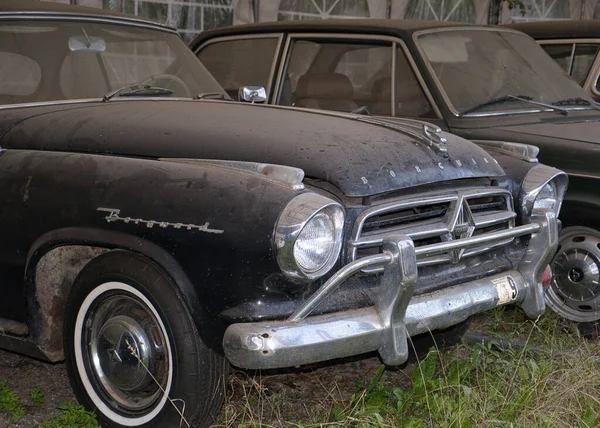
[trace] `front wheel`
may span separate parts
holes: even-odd
[[[222,402],[226,362],[202,343],[186,307],[172,280],[155,265],[141,257],[122,251],[113,251],[100,256],[89,263],[77,277],[68,300],[65,317],[65,355],[69,377],[78,400],[87,407],[96,412],[103,425],[114,427],[138,427],[207,426],[214,418]]]

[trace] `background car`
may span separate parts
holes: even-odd
[[[425,120],[473,141],[495,153],[503,152],[518,142],[521,158],[530,159],[537,155],[527,145],[539,146],[539,160],[569,173],[570,184],[561,213],[563,227],[560,249],[553,262],[554,280],[547,294],[549,305],[562,316],[578,322],[593,322],[600,318],[600,192],[597,182],[600,177],[597,166],[600,161],[600,113],[597,106],[578,85],[567,76],[529,36],[512,29],[433,21],[353,19],[349,20],[293,21],[245,25],[209,30],[199,35],[190,46],[232,98],[240,85],[264,85],[271,104],[359,113],[396,119],[403,117]]]
[[[568,21],[558,21],[536,22],[507,25],[507,27],[521,31],[533,37],[560,66],[596,101],[600,100],[600,60],[598,56],[600,45],[600,22],[596,20],[570,20]]]

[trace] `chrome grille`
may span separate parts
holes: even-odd
[[[485,187],[458,191],[447,194],[435,195],[428,194],[399,201],[380,205],[367,210],[358,217],[353,229],[349,244],[348,261],[381,252],[381,247],[384,237],[394,234],[403,234],[412,237],[416,247],[461,239],[507,229],[513,228],[516,215],[513,208],[512,195],[503,189]],[[422,266],[444,263],[456,263],[460,260],[510,243],[514,238],[510,238],[467,249],[457,250],[420,259],[417,263]],[[375,269],[364,272],[378,271]]]

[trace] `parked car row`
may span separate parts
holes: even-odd
[[[0,347],[51,361],[64,360],[78,401],[97,413],[103,425],[117,427],[208,426],[220,409],[229,364],[254,369],[289,367],[377,351],[386,365],[400,365],[408,359],[408,338],[442,331],[459,333],[472,315],[503,305],[517,305],[532,319],[543,313],[547,302],[564,315],[592,319],[597,304],[590,283],[597,275],[597,246],[591,239],[596,200],[593,185],[594,128],[600,116],[588,99],[530,39],[513,30],[430,24],[375,22],[276,24],[207,32],[194,45],[199,61],[172,29],[152,22],[100,10],[25,0],[0,0],[0,186],[3,190],[0,219],[4,232],[0,247]],[[559,251],[559,216],[569,177],[559,169],[539,163],[536,146],[543,159],[569,171],[571,184],[562,215],[565,226]],[[239,94],[247,101],[267,100],[269,105],[250,105],[231,100]],[[553,263],[556,279],[547,294]],[[516,47],[530,50],[519,57]]]

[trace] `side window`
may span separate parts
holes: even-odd
[[[599,46],[590,44],[576,44],[571,74],[574,80],[582,86],[585,82],[598,52]]]
[[[542,46],[551,57],[568,73],[570,72],[571,59],[573,51],[573,44],[543,44]]]
[[[396,97],[395,116],[402,117],[437,118],[432,108],[416,77],[402,48],[398,47],[396,54],[396,83]]]
[[[0,52],[0,103],[9,102],[19,102],[19,97],[25,97],[33,94],[37,89],[41,81],[41,69],[38,63],[34,60],[26,56],[15,53],[7,52]]]
[[[282,76],[278,103],[283,105],[349,112],[361,107],[367,108],[371,114],[389,115],[391,110],[391,61],[392,51],[390,42],[381,44],[316,40],[295,40],[292,44],[285,70]]]
[[[242,86],[262,86],[268,90],[268,81],[278,42],[278,38],[271,37],[267,38],[259,38],[232,40],[212,43],[201,49],[197,56],[209,71],[233,99],[237,99],[238,90]]]
[[[579,43],[575,44],[546,44],[542,46],[551,57],[580,85],[584,84],[598,52],[599,46],[592,44],[584,44]]]

